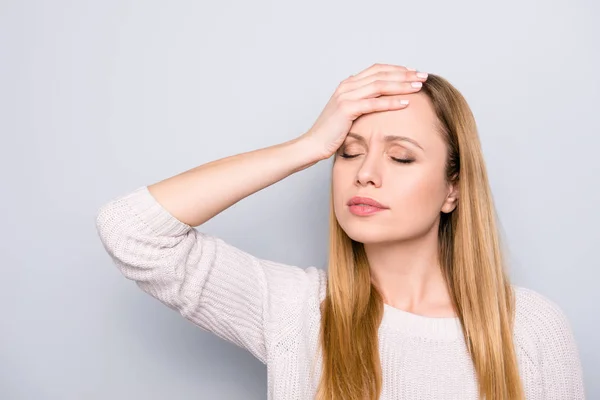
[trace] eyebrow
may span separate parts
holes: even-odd
[[[386,142],[401,141],[405,141],[411,143],[419,148],[424,151],[423,147],[419,145],[419,143],[409,137],[396,135],[387,135],[384,137],[384,141]],[[366,141],[364,137],[356,133],[350,132],[349,132],[347,136],[352,137],[366,144]]]

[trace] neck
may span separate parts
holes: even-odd
[[[452,305],[450,294],[439,262],[437,228],[437,224],[424,235],[406,240],[382,243],[372,243],[364,244],[365,251],[369,262],[371,273],[371,279],[382,295],[384,303],[399,309],[416,314],[434,317],[451,317],[456,315]]]

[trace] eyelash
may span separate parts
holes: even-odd
[[[415,161],[411,159],[401,159],[393,157],[389,157],[391,158],[395,161],[399,163],[405,164],[409,164]],[[348,159],[354,158],[358,156],[360,154],[353,155],[349,155],[345,153],[341,153],[340,156],[340,157]]]

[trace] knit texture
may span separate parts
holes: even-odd
[[[227,243],[220,238],[203,233],[175,218],[143,186],[111,200],[99,208],[96,220],[98,233],[105,249],[125,277],[136,282],[139,287],[201,328],[248,351],[268,367],[268,398],[274,400],[313,399],[320,376],[321,358],[317,351],[320,322],[319,304],[325,297],[327,272],[315,267],[304,268],[258,258]],[[384,315],[378,334],[383,380],[381,399],[447,399],[466,400],[478,398],[476,375],[457,318],[431,318],[409,313],[384,304]],[[516,313],[514,336],[520,372],[527,400],[576,400],[585,398],[578,350],[568,321],[557,305],[532,290],[516,287]],[[316,367],[316,372],[311,374],[311,367]]]

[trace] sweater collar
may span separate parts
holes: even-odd
[[[400,333],[407,336],[433,340],[436,341],[453,341],[463,338],[462,327],[458,317],[428,317],[407,312],[384,303],[384,313],[380,328],[381,330]]]

